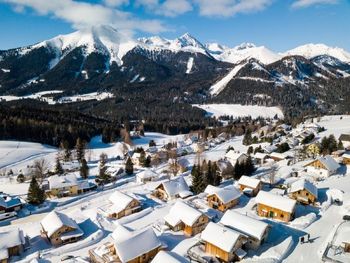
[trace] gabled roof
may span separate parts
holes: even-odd
[[[318,196],[318,190],[316,186],[309,181],[305,179],[300,179],[302,180],[295,181],[295,182],[291,184],[289,191],[291,193],[298,192],[296,191],[304,190],[304,189],[311,193],[313,195],[317,198]]]
[[[350,153],[346,153],[341,156],[344,158],[350,159]]]
[[[1,196],[0,194],[0,207],[9,208],[13,207],[20,206],[22,203],[20,199],[16,197],[11,197],[7,195],[6,195]]]
[[[120,211],[125,209],[134,199],[134,198],[130,196],[119,191],[115,191],[109,198],[109,200],[112,204],[113,202],[113,210],[115,210]]]
[[[225,157],[229,159],[234,161],[238,160],[241,156],[243,156],[247,157],[248,156],[244,153],[237,152],[233,150],[230,150],[230,151],[226,153]]]
[[[171,208],[169,213],[164,217],[165,221],[169,223],[171,226],[175,226],[181,222],[182,222],[189,226],[193,226],[193,225],[202,215],[202,213],[198,210],[187,204],[182,201],[177,201]]]
[[[257,152],[254,154],[254,158],[259,159],[263,159],[268,157],[268,154],[259,152]]]
[[[244,176],[244,175],[238,180],[238,184],[247,186],[255,189],[256,188],[259,186],[260,182],[260,180],[258,179],[253,178],[248,176]]]
[[[179,176],[178,178],[168,181],[163,182],[159,185],[163,185],[164,189],[168,195],[168,196],[172,197],[178,194],[180,195],[183,193],[191,194],[188,186],[186,182],[182,176]]]
[[[25,240],[24,238],[23,231],[18,229],[14,229],[16,230],[12,230],[4,232],[0,232],[0,261],[9,257],[8,252],[8,248],[19,246],[25,244]]]
[[[47,233],[48,237],[50,237],[59,229],[64,226],[79,230],[82,232],[79,227],[77,223],[72,219],[66,215],[62,213],[56,211],[52,211],[47,215],[44,218],[41,222],[41,224],[43,228]]]
[[[255,201],[257,202],[255,203],[263,204],[267,206],[279,209],[279,210],[291,213],[294,211],[296,205],[296,201],[291,199],[267,192],[263,191],[260,191],[257,196]]]
[[[120,242],[131,237],[133,234],[132,230],[120,224],[118,224],[116,228],[113,232],[111,236],[115,241],[119,241]]]
[[[233,252],[234,247],[237,242],[241,236],[242,235],[238,232],[228,228],[222,225],[211,222],[210,222],[202,233],[201,236],[202,240],[203,240],[219,248],[228,253]]]
[[[317,158],[316,162],[317,161],[320,161],[328,171],[336,171],[340,166],[334,159],[332,156],[328,155],[326,156],[322,156],[318,158]],[[311,162],[305,165],[306,166],[308,166],[316,161],[314,159],[314,161]]]
[[[261,240],[266,230],[269,226],[267,223],[261,221],[241,214],[232,210],[227,210],[223,216],[220,221],[220,223],[237,231],[240,232],[245,235],[253,237],[259,240]]]
[[[151,178],[155,178],[159,176],[159,174],[154,171],[150,169],[147,169],[137,174],[136,177],[144,179]]]
[[[150,262],[153,263],[189,263],[189,261],[185,258],[173,252],[165,251],[159,251],[152,261]]]
[[[78,185],[78,181],[76,175],[74,174],[68,174],[64,176],[59,176],[57,175],[51,176],[48,178],[49,186],[50,189],[53,189],[67,187]]]
[[[225,204],[233,200],[234,200],[238,199],[241,195],[241,192],[233,186],[224,188],[217,187],[210,185],[209,184],[205,190],[205,191],[209,196],[214,194]]]
[[[160,241],[151,228],[148,228],[147,230],[134,234],[127,238],[123,240],[115,241],[115,246],[116,252],[121,262],[128,262],[144,254],[149,252],[162,246]]]

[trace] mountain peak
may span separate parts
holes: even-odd
[[[255,48],[256,46],[255,44],[246,42],[244,42],[239,45],[233,48],[237,50],[242,50],[246,49]]]

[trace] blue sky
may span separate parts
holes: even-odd
[[[110,24],[123,31],[139,36],[159,35],[169,38],[174,38],[188,31],[203,43],[216,42],[232,47],[243,42],[250,42],[260,45],[264,45],[275,51],[284,51],[305,43],[324,43],[331,46],[338,46],[350,51],[350,0],[345,0],[0,0],[0,49],[5,49],[32,44],[58,35],[72,32],[83,27],[99,24]]]

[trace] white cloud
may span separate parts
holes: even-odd
[[[339,1],[337,0],[296,0],[292,5],[293,8],[301,8],[308,7],[313,5],[322,4],[335,4]]]
[[[108,6],[113,7],[118,7],[124,5],[128,5],[130,3],[129,0],[106,0],[102,1]]]
[[[162,2],[158,0],[135,0],[136,6],[141,6],[148,10],[149,11],[155,13],[155,14],[164,16],[173,17],[183,14],[192,10],[192,5],[189,0],[166,0]]]
[[[60,19],[69,23],[75,28],[81,28],[94,25],[107,24],[114,26],[120,30],[128,31],[137,30],[152,33],[157,33],[166,31],[166,29],[161,21],[157,20],[143,20],[133,16],[131,13],[120,11],[119,9],[113,8],[100,4],[93,4],[81,1],[67,0],[0,0],[0,2],[8,3],[13,5],[15,10],[23,10],[23,8],[28,8],[32,9],[40,15],[45,16],[50,16],[54,18]],[[116,0],[112,2],[116,4]],[[120,3],[124,0],[118,2]]]
[[[200,15],[207,16],[217,16],[228,17],[233,16],[239,13],[246,13],[255,12],[263,10],[273,3],[274,0],[214,0],[216,1],[210,0],[193,0],[199,7]]]

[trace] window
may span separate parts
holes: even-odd
[[[309,196],[309,193],[306,193],[306,196]]]
[[[282,214],[279,216],[282,218],[284,218],[284,215]]]

